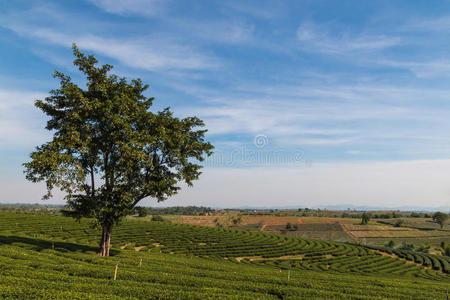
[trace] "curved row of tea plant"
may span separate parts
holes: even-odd
[[[39,299],[227,299],[384,299],[439,299],[444,297],[448,283],[420,279],[404,278],[386,278],[378,275],[336,274],[304,270],[293,270],[289,272],[268,266],[260,266],[234,263],[223,259],[208,259],[178,255],[169,255],[153,251],[134,251],[118,250],[114,257],[105,258],[96,255],[93,248],[70,243],[57,244],[53,250],[46,247],[52,240],[37,238],[4,237],[0,235],[2,239],[0,245],[0,298]],[[113,280],[115,266],[118,261],[117,280]]]
[[[428,268],[432,268],[434,270],[441,271],[447,274],[450,274],[450,257],[418,252],[410,250],[397,249],[393,249],[386,247],[379,247],[367,246],[372,249],[381,251],[397,256],[411,262],[421,265]]]
[[[265,233],[216,228],[160,222],[149,222],[126,220],[113,230],[113,250],[128,249],[143,251],[156,248],[159,252],[220,259],[226,258],[235,262],[250,263],[286,269],[318,270],[339,273],[389,274],[414,276],[424,278],[443,280],[449,280],[450,276],[419,267],[414,264],[408,264],[403,260],[386,257],[366,247],[351,244],[304,239]],[[89,220],[83,220],[79,223],[69,218],[59,216],[24,214],[0,213],[0,234],[11,236],[24,236],[51,239],[46,245],[46,249],[60,247],[62,243],[74,243],[92,247],[96,246],[99,232],[91,227]],[[434,270],[448,270],[443,266]]]

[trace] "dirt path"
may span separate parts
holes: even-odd
[[[131,243],[127,243],[119,248],[124,249],[128,246],[132,244]]]
[[[359,240],[357,236],[356,236],[349,230],[348,229],[345,224],[342,223],[338,221],[337,223],[341,226],[342,230],[351,238],[355,241],[358,241]]]
[[[264,258],[261,256],[254,256],[238,257],[234,258],[239,262],[244,259],[248,259],[251,261],[260,261],[279,260],[290,260],[294,259],[301,260],[306,256],[302,254],[303,255],[298,255],[282,256],[278,257]]]
[[[260,232],[264,231],[264,230],[266,226],[266,224],[263,224],[260,229],[259,231],[262,231]]]
[[[425,265],[418,263],[413,262],[415,261],[411,261],[404,258],[401,258],[395,255],[391,254],[378,250],[372,250],[372,251],[380,254],[383,256],[384,256],[405,261],[406,264],[414,264],[419,267],[421,267],[425,269],[432,269],[432,267],[430,266],[423,266]],[[442,272],[442,271],[434,270],[437,272],[443,273]]]

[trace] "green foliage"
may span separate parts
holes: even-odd
[[[402,227],[404,223],[404,221],[400,219],[401,220],[397,220],[394,225],[394,227]]]
[[[151,221],[156,221],[161,222],[165,221],[163,217],[159,215],[153,215]]]
[[[441,212],[436,212],[432,217],[434,222],[435,222],[440,225],[441,229],[443,229],[444,225],[445,225],[449,218],[449,215],[445,213]]]
[[[134,213],[139,215],[137,216],[139,217],[146,217],[148,214],[148,209],[144,207],[135,207],[134,209]]]
[[[414,250],[414,246],[413,244],[405,243],[404,241],[400,247],[401,250]]]
[[[89,225],[89,221],[84,219],[78,222],[62,216],[0,213],[0,290],[3,282],[2,274],[10,275],[12,267],[29,273],[26,278],[37,278],[41,275],[42,284],[55,273],[65,279],[60,282],[79,282],[95,284],[96,280],[105,280],[104,284],[110,286],[115,262],[120,259],[118,282],[123,290],[128,284],[130,290],[159,282],[161,289],[181,291],[186,285],[203,287],[194,299],[206,294],[205,286],[231,285],[234,289],[265,293],[267,289],[261,288],[269,281],[275,290],[286,286],[286,281],[280,281],[279,269],[289,269],[300,278],[305,278],[304,284],[313,276],[322,276],[323,284],[330,286],[330,281],[351,276],[355,281],[361,274],[364,281],[353,287],[357,290],[372,289],[367,281],[377,277],[391,283],[403,280],[424,288],[429,280],[433,280],[434,287],[448,285],[450,277],[444,273],[450,273],[450,258],[398,249],[382,249],[397,256],[441,271],[426,270],[413,264],[406,264],[403,260],[382,256],[366,247],[349,244],[296,238],[271,234],[161,222],[150,222],[124,219],[116,229],[112,242],[114,259],[101,258],[95,255],[95,232]],[[272,276],[270,280],[259,277],[249,280],[251,273],[266,272]],[[239,289],[231,278],[240,278],[246,283]],[[301,290],[316,290],[315,286],[292,285]],[[163,261],[167,261],[168,265],[173,260],[178,262],[173,264],[173,272]],[[138,267],[140,257],[144,260],[144,270]],[[26,249],[26,256],[12,249]],[[237,258],[252,257],[239,263]],[[6,261],[3,257],[9,255],[15,257]],[[143,250],[135,251],[136,246],[144,246]],[[373,298],[382,294],[368,294]],[[62,288],[51,285],[50,289]],[[205,276],[211,280],[202,280]],[[337,298],[346,298],[342,294]],[[129,297],[142,297],[134,295]]]
[[[50,96],[42,100],[36,100],[35,105],[49,117],[46,128],[53,133],[53,140],[38,147],[31,154],[31,161],[24,164],[27,179],[34,182],[45,181],[47,189],[44,199],[51,198],[53,188],[58,188],[67,194],[66,199],[68,209],[65,213],[76,218],[93,217],[103,228],[102,242],[110,236],[113,224],[117,224],[123,217],[130,214],[135,206],[143,199],[149,197],[160,202],[177,193],[180,188],[177,184],[182,180],[188,185],[199,178],[201,166],[197,162],[202,161],[205,155],[211,155],[212,145],[204,140],[205,131],[203,121],[195,117],[176,118],[168,108],[156,113],[150,111],[154,98],[144,96],[148,86],[139,79],[128,80],[109,73],[113,67],[107,64],[99,67],[94,56],[81,53],[74,43],[73,52],[76,58],[74,64],[86,78],[87,89],[82,89],[67,76],[55,70],[54,77],[60,80],[60,88],[50,91]]]
[[[216,212],[217,211],[213,209],[208,207],[186,206],[174,206],[176,207],[154,208],[149,208],[149,214],[170,215],[202,215],[211,214]]]
[[[287,223],[285,227],[286,227],[286,229],[290,230],[292,228],[292,224],[291,223]]]
[[[390,240],[387,245],[388,247],[393,249],[395,246],[395,241],[394,240]]]
[[[428,253],[431,248],[431,245],[429,244],[421,244],[423,245],[419,245],[415,250],[419,252]]]
[[[242,216],[240,215],[236,215],[238,216],[233,216],[231,217],[231,221],[233,225],[239,225],[242,221]]]
[[[366,212],[364,212],[361,217],[361,224],[363,225],[367,225],[371,218],[371,214]]]

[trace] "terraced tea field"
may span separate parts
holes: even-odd
[[[450,231],[436,228],[437,224],[431,225],[431,221],[425,222],[421,222],[421,220],[411,219],[413,220],[403,219],[404,225],[401,227],[395,227],[391,225],[368,225],[342,224],[347,233],[355,240],[363,241],[366,243],[376,245],[383,245],[393,240],[398,244],[405,243],[418,245],[427,244],[438,246],[443,242],[450,243]],[[384,220],[383,223],[391,224],[395,224],[396,221],[388,220]]]
[[[241,223],[237,225],[232,224],[230,215],[208,216],[185,216],[173,215],[163,217],[176,223],[216,227],[214,220],[225,226],[244,230],[259,231],[303,238],[318,239],[327,241],[352,242],[378,246],[386,245],[389,241],[393,240],[399,245],[402,243],[413,244],[417,246],[428,244],[438,248],[443,241],[450,245],[450,231],[445,228],[441,231],[438,225],[429,218],[415,218],[375,219],[370,221],[370,225],[361,225],[361,220],[354,218],[316,217],[282,216],[242,216]],[[401,219],[404,224],[400,227],[393,226]],[[289,230],[285,228],[288,223],[296,227]]]
[[[6,213],[0,213],[0,298],[104,298],[185,298],[288,299],[308,298],[313,299],[365,299],[380,298],[413,299],[442,299],[450,283],[449,266],[450,258],[401,252],[391,252],[387,249],[371,249],[353,244],[330,242],[264,233],[159,222],[147,222],[127,220],[113,230],[113,257],[103,258],[95,254],[99,233],[90,227],[90,220],[82,220],[79,224],[71,219],[60,216]],[[115,266],[119,261],[117,279],[112,281]]]

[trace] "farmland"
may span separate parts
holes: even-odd
[[[207,226],[215,227],[219,224],[228,227],[239,229],[272,233],[277,234],[330,241],[361,243],[374,246],[382,246],[393,240],[398,244],[406,243],[418,246],[428,244],[434,247],[440,247],[441,241],[450,244],[450,229],[447,224],[442,231],[438,224],[434,223],[430,218],[396,218],[371,220],[368,225],[361,225],[361,220],[357,218],[320,217],[292,215],[278,216],[271,215],[259,216],[243,215],[239,224],[235,225],[230,221],[233,214],[210,216],[188,216],[172,215],[164,216],[164,218],[176,223]],[[288,223],[295,227],[287,231],[286,226]],[[395,224],[400,221],[402,225],[397,227]]]
[[[352,244],[301,238],[270,233],[162,222],[149,222],[126,220],[113,231],[112,256],[108,258],[96,256],[99,232],[91,228],[90,220],[83,219],[79,223],[66,217],[41,214],[0,213],[0,298],[84,298],[197,298],[282,299],[306,297],[311,298],[368,299],[373,298],[426,299],[443,297],[450,282],[450,258],[428,254],[419,255],[405,251],[392,251],[388,249],[372,248]],[[114,269],[118,262],[117,280],[113,281]]]

